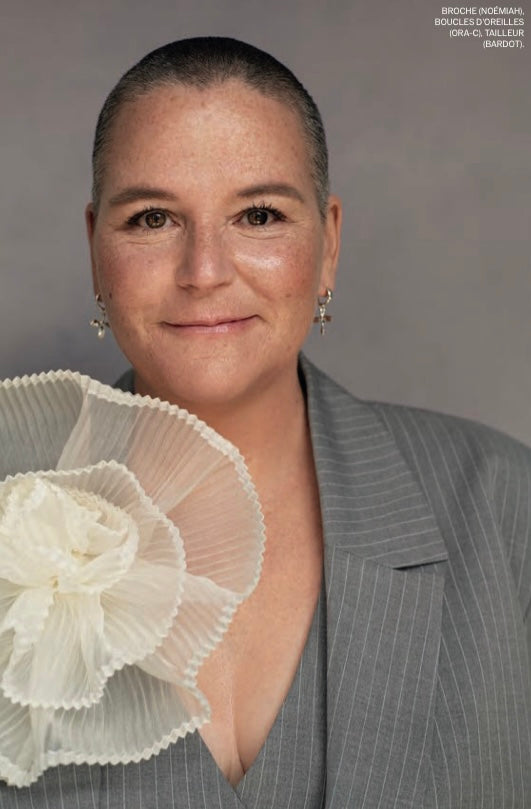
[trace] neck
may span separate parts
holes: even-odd
[[[256,391],[251,392],[241,399],[220,405],[184,401],[180,398],[179,405],[198,416],[217,432],[236,446],[243,456],[255,481],[267,479],[273,481],[281,477],[283,467],[290,458],[306,456],[311,452],[305,402],[295,365],[292,369]]]
[[[252,474],[255,467],[275,469],[283,458],[289,457],[290,450],[297,446],[307,431],[306,410],[304,396],[295,370],[287,379],[279,380],[242,402],[234,403],[227,409],[212,411],[200,416],[212,427],[237,447],[244,457]]]
[[[277,513],[282,509],[289,494],[298,495],[302,491],[311,493],[313,503],[318,502],[318,493],[311,440],[304,395],[295,369],[291,377],[282,384],[278,383],[262,390],[254,399],[237,404],[233,402],[227,411],[195,409],[196,414],[220,434],[236,446],[242,454],[257,490],[268,531],[275,522]],[[272,536],[268,532],[268,542],[271,549]]]

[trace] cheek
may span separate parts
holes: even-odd
[[[277,302],[282,298],[295,299],[302,304],[316,297],[318,289],[320,272],[319,247],[315,242],[315,237],[308,233],[308,238],[303,240],[264,239],[248,245],[239,244],[234,256],[239,267],[245,267],[248,282],[265,297]]]
[[[128,310],[138,309],[160,301],[162,272],[166,262],[161,252],[139,248],[138,245],[116,245],[111,242],[98,245],[95,254],[97,275],[103,297],[108,303],[109,312],[126,315]]]

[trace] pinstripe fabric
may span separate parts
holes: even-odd
[[[40,780],[28,789],[16,790],[0,785],[0,809],[122,809],[254,809],[268,809],[276,805],[291,809],[323,809],[325,785],[326,737],[326,595],[323,587],[294,680],[264,746],[250,769],[235,790],[224,778],[198,733],[191,734],[149,760],[125,766],[89,767],[61,767],[48,770]]]
[[[259,755],[238,786],[236,791],[247,809],[267,809],[278,806],[287,809],[322,809],[324,803],[325,783],[326,744],[326,598],[323,586],[310,631],[295,679],[268,738]]]
[[[488,809],[531,806],[531,686],[523,620],[531,603],[530,488],[530,451],[490,430],[427,414],[380,407],[380,411],[424,489],[444,535],[449,557],[446,575],[442,622],[442,637],[434,715],[434,742],[428,793],[433,806],[476,806]]]
[[[531,809],[531,663],[525,625],[531,623],[531,451],[505,436],[466,421],[391,405],[374,405],[356,401],[303,359],[325,534],[328,626],[328,695],[327,808],[344,808]]]
[[[512,440],[473,423],[402,407],[358,402],[302,358],[324,527],[327,642],[327,694],[326,809],[531,809],[531,451]],[[142,765],[101,768],[61,768],[51,770],[30,790],[0,789],[0,809],[153,809],[225,807],[299,806],[276,793],[267,780],[279,764],[278,745],[295,745],[294,721],[280,716],[281,738],[267,745],[241,788],[241,798],[225,781],[196,734]],[[263,803],[251,804],[262,778]]]

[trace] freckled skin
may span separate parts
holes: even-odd
[[[212,708],[212,719],[199,730],[224,775],[235,785],[251,764],[263,744],[292,681],[306,639],[321,586],[322,568],[322,533],[318,492],[304,400],[297,378],[297,356],[315,314],[317,296],[333,286],[339,245],[340,204],[331,196],[325,223],[320,218],[307,148],[298,118],[289,107],[233,81],[201,90],[176,86],[160,88],[123,107],[112,131],[98,216],[88,206],[87,215],[95,291],[101,294],[116,338],[135,369],[137,390],[175,402],[200,416],[239,447],[248,465],[263,508],[267,541],[260,581],[250,597],[239,608],[220,646],[202,665],[198,681]],[[113,199],[131,187],[145,187],[140,199],[112,205]]]
[[[297,116],[286,106],[234,80],[204,89],[176,86],[158,88],[123,107],[114,125],[106,157],[101,202],[97,218],[89,205],[87,215],[95,291],[101,293],[115,337],[136,371],[136,390],[173,401],[199,414],[220,406],[234,409],[262,395],[273,386],[279,396],[294,383],[298,353],[312,322],[318,294],[334,284],[339,239],[340,203],[331,196],[325,224],[319,214],[307,148]],[[112,197],[133,185],[165,190],[171,200],[156,194],[125,204],[111,205]],[[224,333],[178,328],[179,324],[217,320],[241,321]],[[280,183],[290,185],[301,199],[279,193],[265,193],[243,198],[242,189]],[[148,206],[165,212],[163,228],[149,228],[149,215],[131,226],[126,222]],[[253,224],[246,210],[266,206],[276,208],[283,218],[266,213],[266,224]]]

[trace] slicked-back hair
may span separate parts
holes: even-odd
[[[240,80],[251,88],[288,106],[298,114],[308,149],[312,174],[320,213],[323,220],[326,216],[329,188],[327,143],[320,112],[310,95],[291,71],[271,55],[251,45],[235,39],[222,37],[198,37],[172,42],[149,53],[125,73],[107,97],[99,116],[96,129],[92,156],[93,176],[92,200],[96,213],[99,206],[105,166],[105,155],[114,122],[123,104],[134,100],[160,86],[180,85],[204,88],[233,79]]]

